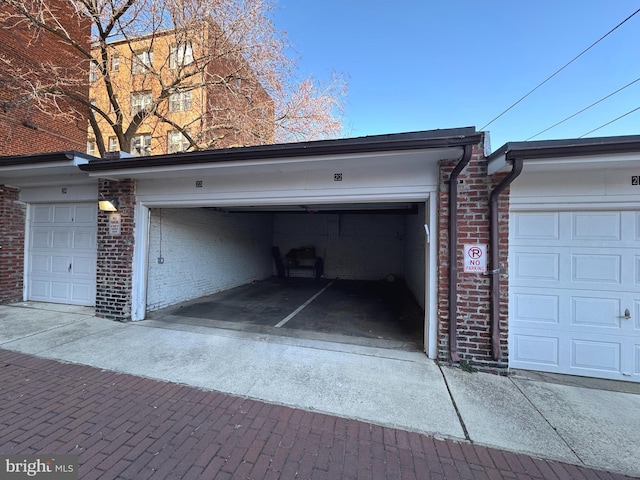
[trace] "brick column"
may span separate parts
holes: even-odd
[[[464,273],[463,249],[465,244],[486,244],[488,248],[487,255],[491,256],[489,241],[489,198],[492,188],[498,182],[487,176],[487,161],[484,156],[482,146],[478,145],[474,147],[470,162],[458,178],[458,213],[457,217],[458,233],[458,241],[456,246],[458,267],[457,324],[457,346],[461,361],[489,370],[507,365],[495,363],[491,355],[490,316],[490,276],[480,273]],[[439,219],[439,270],[438,315],[439,319],[438,336],[438,360],[449,361],[449,320],[448,316],[449,266],[449,229],[448,180],[457,162],[443,162],[440,166]],[[505,266],[508,252],[508,205],[501,202],[501,261]],[[504,314],[504,359],[506,359],[506,330],[508,297],[506,273],[502,288],[501,310]]]
[[[105,318],[123,321],[131,320],[132,293],[132,274],[134,239],[135,181],[131,180],[117,181],[99,180],[99,194],[107,198],[117,198],[120,203],[116,215],[120,215],[120,234],[114,234],[110,230],[110,217],[114,214],[102,211],[98,213],[96,300],[96,314]]]
[[[19,190],[8,186],[0,185],[0,304],[5,304],[23,301],[25,228],[26,216],[26,205],[19,200]]]

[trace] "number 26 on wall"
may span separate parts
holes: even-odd
[[[640,186],[640,176],[632,176],[632,179],[631,184],[634,186]]]

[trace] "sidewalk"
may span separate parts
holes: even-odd
[[[44,358],[35,358],[3,351],[0,453],[50,451],[80,454],[81,478],[117,476],[131,478],[179,478],[190,471],[197,479],[206,468],[234,473],[240,478],[293,478],[288,469],[296,469],[300,478],[365,478],[378,472],[387,477],[418,478],[512,478],[554,478],[621,478],[590,471],[585,466],[640,477],[637,448],[640,443],[640,395],[509,378],[439,367],[421,354],[377,349],[178,325],[170,329],[149,321],[125,324],[94,318],[90,309],[48,306],[42,308],[0,307],[0,348]],[[519,452],[580,467],[494,450],[483,446]],[[82,365],[60,364],[43,357]]]

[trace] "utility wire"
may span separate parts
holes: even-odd
[[[563,66],[552,74],[526,94],[494,118],[480,129],[482,131],[517,105],[562,71],[595,46],[620,27],[634,16],[640,12],[640,8],[633,13],[588,47]]]
[[[592,133],[613,123],[627,116],[636,111],[640,110],[640,107],[638,107],[634,109],[610,121],[578,137],[578,138],[582,138]]]
[[[577,112],[547,128],[526,139],[525,141],[528,141],[569,120],[600,103],[632,85],[640,81],[640,76],[637,79],[631,82],[615,91],[593,103]]]

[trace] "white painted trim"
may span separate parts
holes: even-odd
[[[527,211],[546,210],[569,211],[580,209],[581,210],[637,210],[640,206],[640,200],[638,196],[626,195],[624,196],[577,196],[555,197],[511,197],[510,202],[510,210]]]
[[[437,332],[438,326],[437,307],[438,301],[437,297],[438,289],[438,262],[439,238],[437,226],[438,212],[438,197],[437,192],[430,192],[425,211],[430,232],[430,243],[425,245],[427,249],[425,259],[428,254],[428,267],[425,271],[427,276],[426,280],[425,305],[425,330],[424,334],[425,342],[425,351],[430,359],[437,359]]]
[[[134,321],[144,320],[146,315],[146,306],[148,266],[149,218],[150,211],[148,206],[139,201],[136,205],[134,216],[135,223],[134,230],[134,247],[132,271],[132,294],[131,319]]]
[[[341,203],[360,203],[373,202],[424,201],[425,195],[437,189],[436,184],[417,188],[395,187],[382,190],[372,189],[349,190],[348,193],[334,189],[310,192],[306,191],[294,191],[284,192],[280,191],[250,192],[212,192],[200,194],[187,193],[178,195],[141,195],[137,197],[139,201],[150,207],[170,207],[174,208],[187,207],[217,206],[286,205],[297,205],[301,202],[322,204]]]
[[[24,257],[23,288],[23,301],[28,301],[28,286],[30,266],[30,255],[29,255],[31,239],[30,233],[31,227],[31,223],[32,208],[31,204],[27,203],[26,206],[26,211],[24,239]]]

